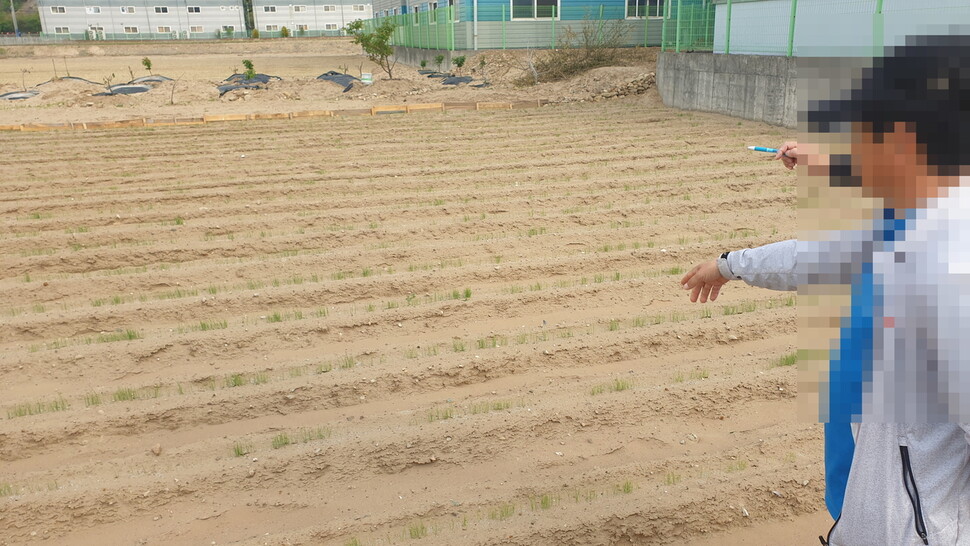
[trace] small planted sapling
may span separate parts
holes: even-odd
[[[441,67],[443,63],[445,58],[443,54],[438,54],[440,55],[436,55],[434,60],[437,67],[437,71],[441,73]]]
[[[246,70],[245,69],[244,75],[246,80],[251,80],[255,79],[256,75],[253,62],[250,60],[246,59],[241,61],[242,63]]]
[[[103,82],[105,86],[106,90],[108,94],[113,94],[111,87],[116,74],[112,73],[111,75],[103,78]]]
[[[149,73],[150,75],[154,75],[152,73],[152,63],[150,59],[148,57],[144,57],[141,61],[141,63],[144,67]]]
[[[423,59],[420,62],[420,67],[421,69],[425,69],[427,65],[427,61]]]
[[[457,69],[458,75],[461,75],[461,71],[466,61],[466,56],[459,56],[452,58],[451,62]]]
[[[485,56],[482,56],[479,60],[478,68],[482,78],[485,86],[489,86],[489,81],[487,71],[487,62]]]

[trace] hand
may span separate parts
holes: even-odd
[[[775,159],[780,159],[788,170],[792,170],[798,163],[797,141],[790,141],[785,143],[779,147]]]
[[[690,298],[690,302],[696,302],[699,295],[701,303],[706,303],[710,298],[710,301],[715,301],[721,288],[729,279],[724,278],[719,271],[716,260],[700,263],[694,267],[683,276],[680,282],[684,289],[691,291]]]

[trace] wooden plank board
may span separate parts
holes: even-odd
[[[310,110],[306,111],[293,112],[291,115],[291,118],[324,117],[333,117],[333,112],[329,110]]]
[[[359,116],[364,115],[368,116],[373,114],[370,108],[366,109],[358,109],[336,110],[333,111],[334,116]]]
[[[477,110],[477,103],[473,102],[454,102],[452,103],[445,103],[445,110]]]
[[[102,129],[153,126],[198,125],[213,122],[289,119],[316,117],[356,116],[409,113],[427,111],[509,109],[535,108],[550,103],[547,99],[534,100],[509,103],[501,102],[470,102],[432,103],[401,105],[385,105],[362,109],[330,110],[310,110],[286,113],[232,114],[214,114],[198,117],[144,118],[108,121],[74,122],[51,124],[32,124],[0,125],[0,131],[35,131],[77,129]]]
[[[389,105],[387,106],[376,106],[371,109],[371,115],[407,113],[407,105]]]
[[[494,109],[502,109],[507,110],[512,109],[512,104],[505,102],[481,102],[477,103],[477,110]]]
[[[253,115],[253,119],[259,120],[276,119],[290,119],[290,113],[257,113]]]
[[[444,103],[427,103],[425,104],[415,104],[407,105],[407,109],[408,113],[419,111],[444,111]]]
[[[250,119],[248,114],[223,114],[219,115],[205,115],[203,118],[206,123],[211,122],[243,121]]]

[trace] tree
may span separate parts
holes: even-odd
[[[346,30],[350,35],[354,36],[353,43],[361,46],[368,59],[376,64],[387,73],[389,79],[393,79],[392,71],[398,61],[390,59],[394,53],[393,46],[389,43],[396,29],[395,23],[389,19],[385,19],[382,23],[371,31],[365,30],[365,22],[360,19],[347,25]]]
[[[152,64],[151,60],[147,57],[144,57],[141,62],[147,71],[149,71],[150,75],[152,74],[151,69],[152,71]]]
[[[457,68],[458,75],[461,75],[461,71],[466,61],[466,56],[458,56],[451,59],[452,64]]]
[[[251,80],[255,79],[256,75],[256,71],[255,71],[253,62],[247,59],[241,61],[246,70],[244,74],[246,80]]]

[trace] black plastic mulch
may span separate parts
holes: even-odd
[[[344,87],[344,92],[348,92],[352,87],[354,83],[360,81],[359,79],[351,75],[333,71],[329,71],[317,77],[319,79],[332,82]]]
[[[265,89],[264,85],[260,83],[256,83],[252,84],[229,84],[218,86],[219,91],[221,96],[230,91],[241,89]]]
[[[160,83],[168,81],[173,81],[172,79],[164,76],[158,75],[150,75],[136,78],[127,83],[131,84],[154,83]]]
[[[250,79],[246,79],[245,74],[234,74],[224,80],[227,82],[232,82],[240,84],[251,84],[260,83],[265,84],[272,80],[281,81],[280,77],[257,73]]]
[[[257,73],[252,79],[246,79],[244,74],[234,74],[223,81],[232,83],[217,86],[221,96],[230,91],[241,89],[265,89],[265,84],[272,80],[282,81],[280,77]]]
[[[58,80],[54,80],[54,79],[46,81],[36,85],[35,87],[37,87],[51,83],[55,81],[66,80],[80,81],[86,83],[94,85],[103,85],[102,83],[94,82],[83,78],[67,76],[68,77],[63,77]]]
[[[18,91],[5,93],[0,95],[0,100],[23,100],[31,98],[38,95],[40,91],[32,90],[26,91]]]
[[[441,83],[444,85],[458,85],[464,83],[470,83],[474,78],[467,76],[449,76],[451,77],[444,78]]]

